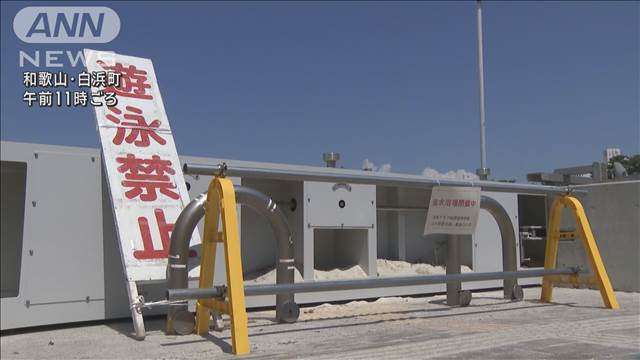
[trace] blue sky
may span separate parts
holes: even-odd
[[[473,171],[479,164],[478,88],[475,2],[363,2],[343,3],[283,2],[232,3],[184,2],[58,2],[52,3],[2,2],[1,27],[1,139],[5,140],[94,147],[98,145],[92,109],[29,109],[22,101],[21,72],[32,68],[19,68],[18,53],[51,50],[77,50],[86,47],[152,58],[179,152],[183,154],[250,160],[320,165],[323,151],[339,151],[345,168],[359,168],[365,157],[377,164],[390,163],[396,172],[419,173],[427,166],[443,171],[461,168]],[[488,162],[494,177],[524,179],[527,172],[591,163],[600,159],[604,147],[620,147],[626,153],[640,153],[640,73],[639,6],[637,2],[489,2],[483,2]],[[116,11],[122,20],[119,36],[109,44],[91,45],[55,44],[25,44],[14,35],[12,24],[16,12],[27,5],[105,5]],[[76,74],[82,68],[66,66],[62,70]]]

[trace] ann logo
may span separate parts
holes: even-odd
[[[48,12],[38,13],[31,27],[25,36],[30,39],[34,34],[42,34],[47,38],[60,36],[61,30],[65,32],[65,36],[72,37],[78,36],[84,37],[87,29],[91,31],[92,36],[96,37],[101,35],[105,13],[98,13],[97,25],[90,13],[73,13],[73,17],[71,21],[67,18],[67,14],[63,13],[59,13],[55,14],[55,20],[53,20],[53,33]]]
[[[106,43],[112,40],[118,35],[120,28],[120,20],[118,16],[112,9],[105,7],[26,7],[18,12],[14,19],[14,31],[21,40],[30,43]]]

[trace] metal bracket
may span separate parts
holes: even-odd
[[[562,241],[574,240],[577,236],[576,232],[574,231],[560,231],[559,236],[559,240]]]
[[[225,161],[223,163],[219,165],[219,169],[217,174],[216,175],[217,177],[221,177],[223,178],[225,177],[228,170],[228,166]]]

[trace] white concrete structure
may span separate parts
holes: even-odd
[[[605,164],[609,162],[612,157],[621,155],[622,154],[621,149],[617,148],[606,148],[603,152],[603,161]]]
[[[47,324],[126,317],[129,313],[122,263],[119,253],[109,197],[106,189],[99,151],[94,149],[7,142],[1,142],[2,175],[2,300],[1,329],[8,329]],[[367,277],[379,276],[375,265],[382,259],[443,266],[447,257],[446,235],[422,236],[430,190],[392,185],[387,186],[285,179],[273,176],[268,178],[235,178],[234,182],[259,190],[281,204],[293,232],[296,266],[306,282],[314,279],[314,271],[360,266]],[[274,268],[276,259],[276,243],[268,223],[249,209],[240,210],[242,258],[245,274]],[[460,248],[462,264],[476,271],[502,271],[501,239],[495,221],[482,210],[477,230],[473,236],[462,237]],[[514,226],[546,226],[546,195],[482,192],[498,201],[508,212]],[[373,289],[296,294],[298,304],[386,296],[444,292],[445,284]],[[371,172],[182,156],[180,161],[214,165],[224,161],[230,166],[277,170],[314,171],[349,176]],[[518,253],[525,252],[527,259],[521,266],[540,266],[545,241],[529,239],[515,244]],[[185,179],[192,198],[206,190],[211,177],[187,175]],[[149,301],[164,299],[164,282],[139,286],[139,291]],[[272,306],[276,296],[256,296],[247,298],[247,307]],[[225,278],[222,251],[217,252],[215,284],[222,284]],[[501,280],[462,284],[465,289],[493,288],[502,286]],[[540,281],[535,279],[520,279],[520,284],[534,284]],[[609,265],[619,260],[609,258],[603,249],[605,263]],[[607,232],[600,232],[598,240],[604,245]],[[402,179],[407,175],[389,173],[388,177]],[[154,314],[165,310],[155,309],[144,314]],[[293,198],[297,207],[288,206]],[[612,275],[615,287],[617,277]]]

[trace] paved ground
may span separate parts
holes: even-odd
[[[299,321],[295,324],[285,325],[273,323],[274,311],[249,313],[249,326],[252,354],[246,357],[271,359],[290,358],[336,359],[406,358],[478,359],[640,359],[640,293],[616,293],[622,309],[615,311],[604,309],[598,291],[558,288],[554,290],[554,304],[537,303],[540,288],[525,289],[525,302],[511,302],[503,300],[500,292],[475,293],[471,306],[464,308],[450,308],[444,305],[444,296],[417,298],[389,298],[376,301],[304,308]],[[54,328],[7,335],[0,337],[2,359],[19,358],[53,358],[60,359],[83,358],[180,358],[201,359],[230,358],[230,331],[212,332],[208,338],[196,336],[167,336],[162,332],[164,320],[158,318],[147,321],[148,334],[145,342],[131,339],[131,323],[126,321],[110,322],[95,325]]]

